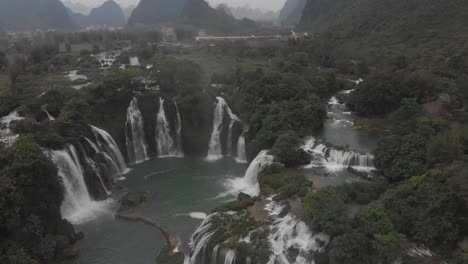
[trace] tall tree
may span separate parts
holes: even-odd
[[[25,72],[26,65],[26,61],[24,57],[17,55],[15,55],[8,60],[8,74],[10,81],[10,91],[12,95],[16,95],[17,93],[16,84],[19,77],[20,76]]]

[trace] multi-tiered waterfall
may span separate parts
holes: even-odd
[[[63,217],[73,223],[78,224],[92,219],[101,213],[109,205],[110,201],[104,201],[98,202],[92,200],[85,182],[83,168],[76,149],[73,145],[70,145],[64,150],[47,151],[51,158],[51,159],[58,168],[58,174],[61,178],[65,187],[64,200],[61,207],[61,210]]]
[[[139,163],[144,161],[148,159],[148,154],[146,141],[145,137],[143,117],[138,105],[138,99],[134,96],[127,110],[126,133],[126,144],[128,156],[130,163]]]
[[[228,132],[227,147],[228,154],[232,154],[233,129],[235,122],[240,122],[240,120],[232,111],[227,104],[225,100],[221,97],[217,97],[217,104],[214,111],[213,128],[210,139],[208,152],[207,159],[212,161],[221,159],[223,156],[221,134],[224,124],[224,119],[226,112],[231,120],[230,121]]]
[[[124,174],[128,172],[128,168],[122,155],[115,141],[109,133],[102,129],[98,128],[94,126],[91,126],[96,138],[97,146],[98,144],[101,153],[106,153],[111,159],[114,162],[119,174]]]
[[[105,212],[107,212],[108,206],[112,203],[112,199],[106,199],[111,193],[110,189],[115,181],[121,178],[128,170],[122,155],[113,138],[104,130],[91,125],[90,128],[92,138],[86,138],[81,142],[74,143],[74,145],[68,145],[64,150],[46,150],[45,152],[51,159],[58,169],[58,174],[62,179],[65,189],[65,197],[61,209],[63,217],[77,224],[91,220]],[[94,197],[99,197],[99,199],[93,198]]]
[[[267,239],[270,246],[271,254],[267,264],[291,264],[314,263],[314,254],[323,252],[329,241],[329,236],[322,233],[313,233],[305,222],[301,221],[298,217],[292,214],[283,215],[284,206],[276,202],[270,196],[264,209],[268,214],[271,221],[269,228],[270,232]],[[237,256],[237,252],[229,248],[229,241],[222,241],[218,244],[210,247],[210,240],[216,231],[216,223],[215,219],[221,216],[229,218],[245,217],[234,212],[229,212],[222,214],[212,214],[205,219],[197,230],[193,234],[190,245],[192,254],[185,259],[185,264],[203,264],[207,263],[216,264],[231,264],[235,262]],[[241,237],[239,240],[245,243],[252,243],[253,238],[249,235],[246,237]],[[253,262],[251,256],[242,256],[245,264]],[[293,250],[296,254],[290,254]]]
[[[167,118],[164,107],[164,100],[161,98],[159,98],[159,109],[157,117],[156,126],[156,141],[158,156],[161,157],[170,157],[177,156],[178,152],[176,145],[171,135],[170,125]]]
[[[324,167],[330,171],[337,171],[345,169],[351,167],[357,170],[362,171],[371,171],[375,169],[373,164],[374,156],[370,154],[362,154],[355,151],[345,150],[340,150],[326,145],[322,142],[314,138],[310,138],[301,148],[308,153],[313,157],[311,163],[305,167],[307,168],[320,167]]]

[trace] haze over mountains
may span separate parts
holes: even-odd
[[[108,0],[100,6],[96,8],[93,8],[88,16],[78,13],[68,12],[72,18],[73,22],[80,27],[84,27],[94,25],[120,26],[125,25],[126,19],[122,9],[116,2],[112,0]]]
[[[286,25],[294,25],[298,24],[301,19],[304,8],[307,2],[307,0],[288,0],[283,7],[280,12],[279,17],[278,19],[281,24]]]
[[[60,0],[0,0],[0,28],[13,31],[16,30],[44,29],[64,29],[73,27],[73,23],[69,16],[68,16],[66,8]]]

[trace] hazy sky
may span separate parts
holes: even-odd
[[[248,4],[253,7],[258,7],[263,9],[274,10],[279,10],[284,4],[286,0],[209,0],[207,1],[213,5],[216,5],[220,3],[226,3],[233,6],[236,6]],[[77,3],[78,2],[91,6],[97,6],[107,0],[68,0],[68,1]],[[138,0],[114,0],[124,6],[135,5],[140,1]],[[67,1],[63,0],[61,1]]]

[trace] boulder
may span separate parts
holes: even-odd
[[[238,201],[243,201],[248,200],[252,198],[251,196],[245,193],[241,192],[240,192],[237,198]]]

